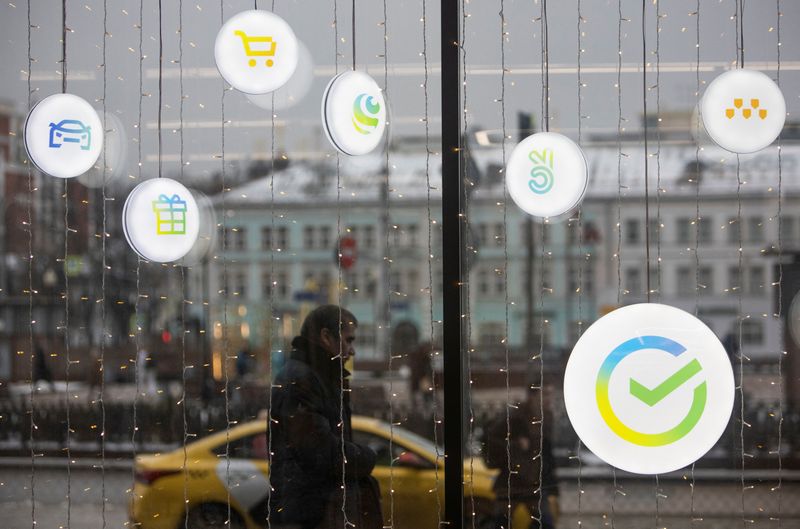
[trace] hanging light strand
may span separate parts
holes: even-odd
[[[647,57],[646,34],[646,0],[642,0],[641,4],[642,8],[641,33],[642,39],[642,94],[643,100],[642,104],[643,110],[644,175],[645,193],[644,201],[645,209],[645,251],[646,257],[645,261],[646,293],[646,297],[648,304],[651,300],[651,284],[650,263],[651,259],[650,254],[650,227],[648,159],[649,155],[648,144],[648,125],[647,104]]]
[[[222,369],[224,380],[225,434],[225,457],[226,467],[225,471],[226,491],[226,526],[230,527],[232,510],[231,505],[230,446],[230,427],[231,423],[230,410],[230,381],[228,369],[229,352],[228,333],[228,301],[233,289],[230,285],[226,250],[227,246],[226,204],[227,182],[225,147],[226,136],[225,131],[226,120],[225,115],[225,98],[227,90],[225,81],[221,80],[220,106],[221,114],[221,131],[220,135],[221,145],[221,209],[222,213],[221,230],[222,238],[221,247],[223,274],[223,289],[224,287],[222,326]],[[220,2],[219,20],[221,26],[224,22],[224,2]]]
[[[356,56],[356,0],[352,0],[352,9],[351,32],[352,60],[352,68],[355,72],[357,63]]]
[[[99,400],[101,411],[101,431],[100,435],[101,455],[101,506],[102,528],[106,529],[106,476],[105,471],[106,449],[106,418],[105,395],[105,347],[107,336],[106,283],[107,261],[107,208],[106,181],[108,168],[107,163],[107,149],[103,148],[103,152],[101,198],[102,202],[101,257],[101,297],[100,301],[101,321],[101,333],[99,358],[100,392]],[[103,0],[103,36],[102,47],[103,85],[103,135],[108,131],[107,108],[107,60],[108,16],[107,0]],[[99,367],[94,363],[90,367],[91,372]],[[87,397],[91,399],[91,394]]]
[[[66,388],[65,386],[66,420],[65,445],[67,480],[66,498],[67,502],[67,529],[71,527],[71,514],[72,509],[71,496],[71,487],[72,483],[71,468],[72,461],[71,452],[71,438],[72,428],[71,424],[70,387],[70,368],[72,363],[71,356],[69,333],[70,325],[70,295],[69,274],[64,273],[64,313],[65,319],[63,328],[66,364],[65,368]],[[67,18],[67,0],[62,0],[62,93],[66,93],[67,87],[67,28],[66,24]],[[69,235],[70,231],[69,222],[69,179],[64,179],[64,253],[62,265],[66,267],[69,254]]]
[[[387,139],[384,162],[384,179],[382,191],[384,200],[384,235],[385,239],[383,263],[386,298],[385,311],[383,321],[384,329],[381,330],[385,345],[388,345],[389,403],[389,453],[394,455],[395,416],[394,401],[395,397],[394,378],[394,367],[393,363],[395,356],[393,349],[393,342],[390,332],[392,328],[391,307],[391,262],[390,225],[391,188],[390,183],[390,147]],[[389,74],[388,51],[388,11],[387,0],[382,0],[383,12],[383,53],[384,81],[383,91],[388,101]],[[392,456],[389,467],[389,527],[393,529],[395,516],[394,466],[397,459]]]
[[[661,255],[662,232],[661,201],[662,186],[661,173],[661,149],[662,145],[661,126],[661,51],[660,47],[661,19],[667,15],[660,14],[661,3],[657,0],[654,2],[656,10],[655,45],[655,55],[656,61],[655,70],[656,80],[655,84],[656,106],[656,151],[655,155],[656,167],[656,219],[654,236],[656,244],[656,264],[655,290],[657,302],[661,300],[661,282],[662,278]]]
[[[583,35],[582,28],[584,21],[582,14],[582,0],[577,0],[577,109],[578,118],[577,127],[577,134],[578,144],[582,145],[582,135],[583,131],[582,124],[583,117],[582,110],[582,91],[583,87],[582,72]],[[578,266],[578,338],[583,334],[583,299],[584,247],[582,213],[582,205],[578,208],[577,220],[579,257]],[[577,460],[578,465],[577,474],[577,526],[582,528],[582,462],[580,454],[583,442],[578,437],[577,449],[573,458]]]
[[[158,97],[157,120],[158,144],[158,177],[162,178],[162,152],[163,148],[162,135],[162,103],[163,81],[163,47],[162,16],[162,0],[158,0],[158,37],[159,49],[158,78]]]
[[[696,282],[695,293],[695,317],[699,317],[700,295],[700,224],[701,220],[700,199],[701,176],[700,171],[700,144],[699,135],[695,140],[695,173],[694,177],[695,191],[695,249],[694,253],[695,261],[695,278]],[[700,0],[696,0],[695,11],[695,30],[696,34],[695,55],[695,89],[696,107],[699,108],[700,100],[700,53],[701,47],[700,20]],[[695,524],[695,465],[693,461],[690,472],[690,527],[693,529]],[[700,130],[701,113],[697,112],[696,123],[697,130]]]
[[[779,135],[777,142],[778,182],[777,216],[778,220],[778,245],[777,249],[778,257],[777,306],[776,316],[779,331],[777,336],[785,336],[783,317],[783,231],[782,202],[782,143]],[[778,370],[778,423],[777,432],[778,436],[776,449],[777,459],[777,483],[772,490],[777,492],[777,509],[778,527],[782,528],[782,494],[783,462],[782,455],[784,411],[784,389],[783,366],[784,350],[779,349],[777,366]],[[780,87],[781,75],[781,0],[776,0],[776,57],[777,63],[776,82]]]
[[[430,350],[432,406],[433,436],[435,451],[435,490],[437,522],[437,528],[442,526],[442,506],[440,494],[439,460],[443,457],[439,450],[439,438],[438,431],[440,421],[438,415],[437,390],[433,357],[435,353],[434,345],[435,325],[433,306],[433,252],[432,229],[434,220],[432,216],[431,193],[432,187],[431,182],[430,161],[432,152],[430,146],[429,81],[429,70],[427,28],[427,0],[422,0],[422,31],[423,49],[422,54],[424,71],[422,84],[424,100],[425,158],[426,202],[427,218],[427,249],[428,295]]]
[[[37,523],[36,518],[36,484],[35,445],[36,415],[35,397],[37,381],[35,377],[35,365],[37,352],[34,347],[33,328],[33,262],[34,258],[33,245],[32,206],[34,198],[34,175],[30,160],[25,159],[28,185],[28,201],[26,205],[26,225],[28,237],[28,287],[27,291],[28,303],[28,333],[30,392],[29,399],[30,420],[29,425],[29,441],[31,470],[30,477],[31,529],[35,529]],[[32,107],[32,93],[31,72],[34,60],[32,56],[32,39],[31,0],[26,2],[27,26],[27,70],[26,74],[27,98],[27,108],[29,112]]]
[[[508,280],[507,276],[509,260],[506,234],[507,230],[508,195],[507,187],[503,185],[502,217],[503,221],[502,241],[503,245],[503,265],[502,270],[503,278],[504,310],[504,333],[502,342],[504,357],[502,372],[504,376],[505,394],[505,424],[506,428],[505,437],[506,475],[506,489],[507,493],[505,511],[506,518],[509,524],[512,518],[511,489],[512,463],[511,454],[511,412],[512,406],[510,394],[509,353],[508,337],[509,333],[509,303]],[[499,97],[502,135],[501,142],[501,159],[505,164],[507,131],[505,97],[505,85],[506,73],[505,50],[506,31],[505,8],[504,0],[500,0],[499,16],[500,20],[500,45],[501,67],[500,98]],[[544,98],[544,93],[542,99],[542,105]]]
[[[469,234],[470,200],[472,183],[469,162],[471,158],[468,139],[469,123],[467,77],[467,26],[470,15],[467,11],[468,0],[461,0],[461,22],[462,26],[461,37],[462,104],[463,132],[461,143],[461,166],[463,170],[465,185],[463,186],[464,222]],[[472,333],[471,282],[468,274],[467,279],[464,283],[464,320],[466,343],[466,371],[468,379],[468,390],[466,394],[469,418],[467,439],[472,440],[475,435],[475,412],[472,396]],[[475,474],[475,455],[470,450],[468,473],[465,483],[468,489],[469,499],[470,529],[476,529],[476,508],[474,478]],[[467,249],[464,255],[465,259],[466,270],[470,270],[475,257],[474,238],[469,238]]]

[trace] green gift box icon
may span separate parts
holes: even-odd
[[[186,233],[186,220],[187,204],[185,200],[182,200],[178,194],[173,194],[172,198],[164,194],[160,194],[157,200],[152,201],[153,210],[156,215],[156,226],[158,235],[182,235]]]

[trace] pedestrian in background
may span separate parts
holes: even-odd
[[[351,526],[360,529],[381,529],[383,524],[378,483],[371,475],[377,457],[370,448],[353,442],[348,374],[343,364],[356,353],[354,345],[358,323],[353,313],[334,305],[326,305],[317,308],[308,315],[302,325],[300,335],[293,339],[291,352],[283,368],[276,377],[272,392],[272,410],[267,432],[273,452],[270,474],[271,494],[266,500],[270,507],[272,527],[290,527],[300,529],[331,529]],[[259,520],[264,515],[264,501],[254,514]]]

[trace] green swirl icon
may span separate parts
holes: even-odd
[[[373,101],[373,97],[363,92],[357,96],[353,104],[353,113],[352,122],[355,129],[362,134],[369,134],[378,126],[379,119],[376,117],[381,108],[379,103]]]
[[[531,191],[536,194],[544,194],[550,191],[554,183],[553,166],[553,151],[548,148],[543,151],[532,150],[529,154],[529,159],[535,164],[530,172],[530,179],[528,184]]]

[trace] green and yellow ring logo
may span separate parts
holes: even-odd
[[[353,103],[353,112],[352,123],[357,132],[364,134],[369,134],[379,125],[379,120],[376,116],[380,111],[381,107],[379,103],[373,101],[373,97],[365,93],[357,95]]]
[[[596,397],[598,408],[603,419],[612,431],[624,440],[640,446],[657,447],[673,443],[687,435],[698,423],[703,413],[707,400],[707,385],[705,380],[695,388],[692,404],[687,414],[677,426],[660,433],[642,433],[627,426],[618,418],[612,408],[609,397],[609,382],[613,371],[620,362],[630,354],[645,349],[658,349],[669,353],[676,357],[686,351],[685,347],[670,339],[659,336],[644,336],[626,341],[615,348],[604,361],[599,370],[596,385]],[[681,369],[687,376],[702,371],[700,363],[695,359]],[[642,392],[642,387],[635,381],[630,379],[630,393],[634,395]]]

